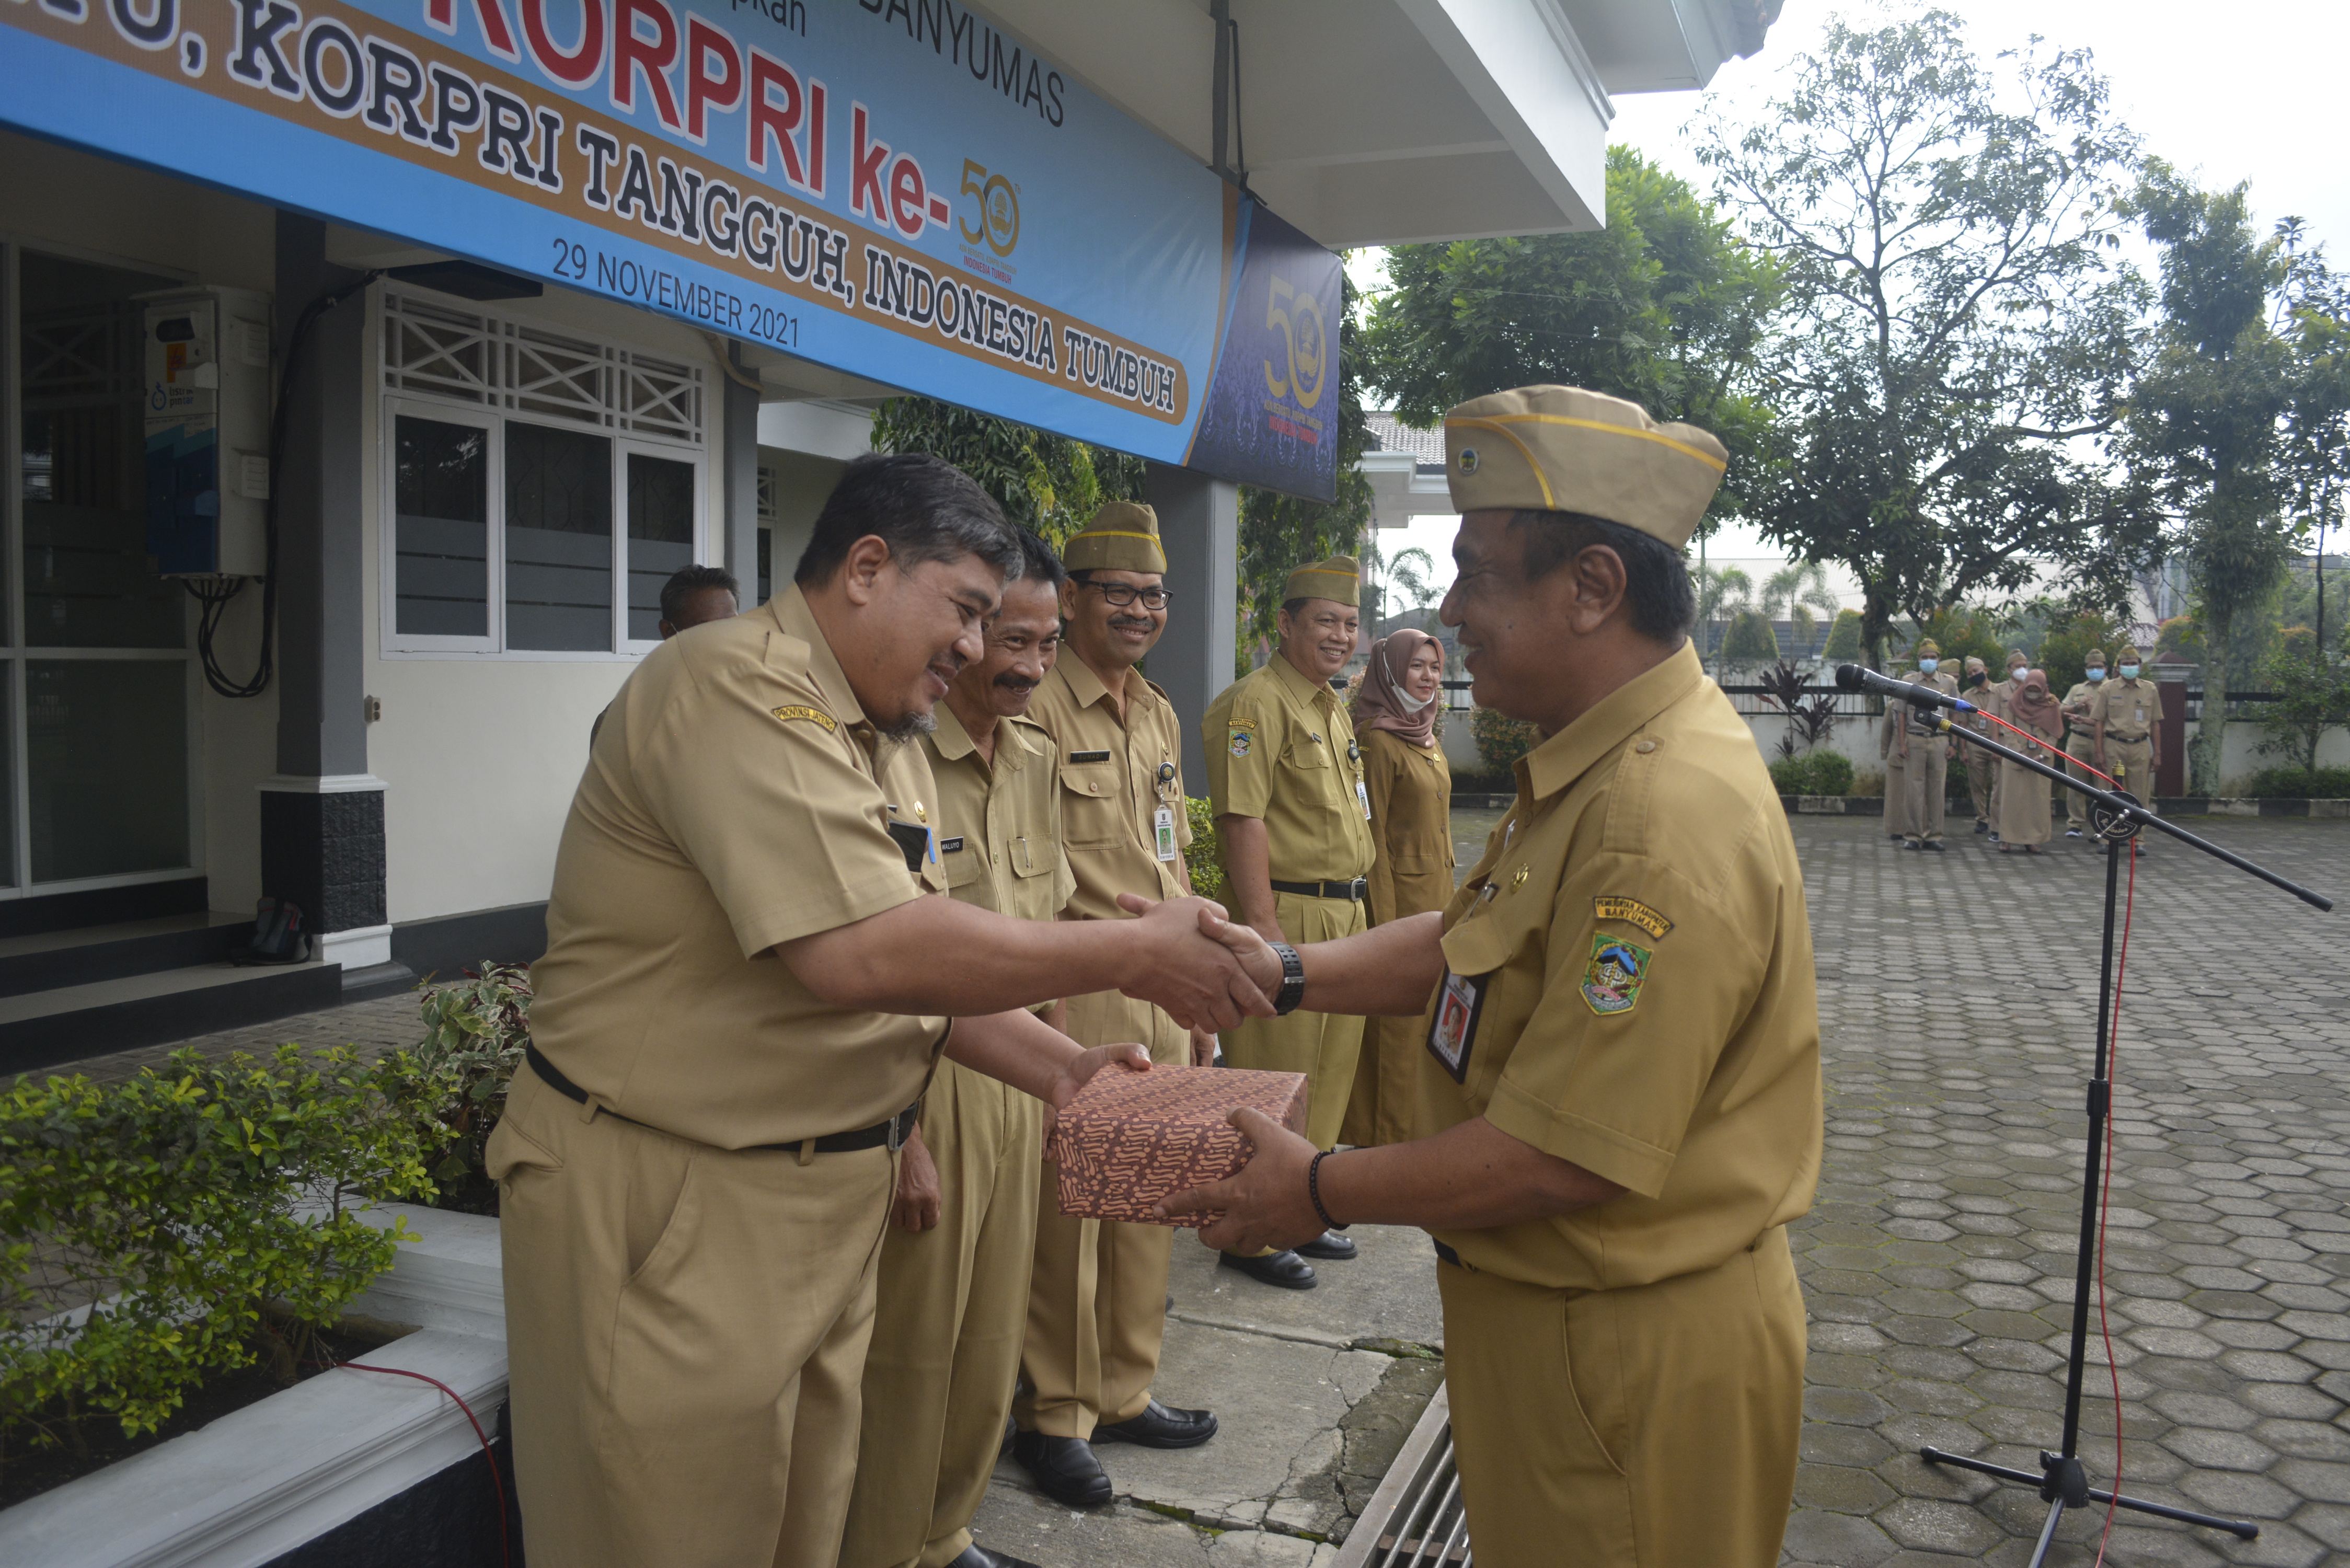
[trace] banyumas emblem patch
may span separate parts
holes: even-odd
[[[1230,754],[1235,758],[1244,758],[1250,754],[1254,745],[1256,725],[1253,722],[1232,722],[1228,727]]]
[[[1654,938],[1661,939],[1672,929],[1674,923],[1654,909],[1637,899],[1621,896],[1601,896],[1594,898],[1595,918],[1598,919],[1617,919],[1635,925]]]
[[[1651,949],[1602,933],[1596,936],[1581,989],[1587,1005],[1597,1015],[1607,1016],[1629,1012],[1637,1006],[1652,955]]]
[[[773,716],[783,722],[797,721],[814,722],[828,733],[837,732],[837,722],[832,716],[808,706],[792,705],[778,707],[771,710]]]

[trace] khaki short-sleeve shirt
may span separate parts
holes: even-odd
[[[1685,647],[1544,742],[1517,764],[1518,799],[1444,913],[1447,974],[1423,1018],[1415,1136],[1427,1137],[1480,1115],[1513,1137],[1628,1189],[1619,1199],[1557,1217],[1484,1230],[1438,1232],[1469,1266],[1548,1288],[1607,1289],[1644,1284],[1716,1266],[1808,1209],[1819,1172],[1824,1128],[1815,983],[1802,877],[1783,810],[1748,727]]]
[[[886,741],[867,719],[796,587],[758,611],[692,628],[648,655],[606,712],[562,833],[547,918],[549,949],[533,968],[532,1040],[557,1069],[609,1110],[678,1136],[732,1149],[869,1127],[904,1107],[920,1094],[947,1021],[839,1008],[818,1000],[771,950],[775,945],[875,916],[946,883],[938,857],[919,842],[937,822],[933,782],[921,747]],[[910,852],[889,830],[894,823],[917,845]]]
[[[1101,680],[1066,646],[1031,700],[1030,715],[1052,738],[1051,765],[1060,784],[1063,842],[1076,888],[1068,911],[1086,919],[1130,919],[1116,901],[1123,891],[1159,900],[1184,895],[1180,853],[1191,842],[1180,770],[1180,730],[1167,693],[1130,669],[1126,672],[1125,716],[1122,722]],[[1170,832],[1166,858],[1160,858],[1158,814],[1164,809]]]
[[[2162,717],[2160,692],[2155,682],[2144,679],[2129,680],[2109,675],[2097,692],[2098,705],[2092,716],[2102,721],[2105,738],[2128,742],[2144,740]]]
[[[1328,682],[1311,680],[1277,656],[1228,688],[1211,704],[1201,724],[1214,813],[1261,819],[1265,824],[1270,877],[1288,881],[1344,881],[1368,875],[1377,856],[1365,769],[1350,715]]]
[[[998,718],[993,762],[983,758],[961,720],[942,702],[936,709],[936,730],[924,739],[936,787],[940,856],[951,896],[997,913],[1032,920],[1053,920],[1073,895],[1076,883],[1061,845],[1059,786],[1052,769],[1053,742],[1049,732],[1025,718]]]

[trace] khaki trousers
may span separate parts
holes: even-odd
[[[1236,1068],[1306,1074],[1310,1085],[1306,1137],[1319,1148],[1328,1149],[1337,1141],[1354,1087],[1366,1022],[1360,1016],[1298,1012],[1281,1018],[1250,1019],[1222,1038],[1225,1064]],[[1357,934],[1367,928],[1367,910],[1359,900],[1315,898],[1276,892],[1275,918],[1286,941],[1295,946]]]
[[[1776,1227],[1722,1266],[1644,1287],[1578,1293],[1531,1286],[1440,1262],[1451,1422],[1472,1551],[1479,1568],[1554,1568],[1567,1558],[1588,1568],[1776,1568],[1796,1474],[1806,1337],[1804,1308],[1783,1230]]]
[[[1906,837],[1909,836],[1909,796],[1907,763],[1901,757],[1888,756],[1886,760],[1886,782],[1884,802],[1886,833],[1890,837]]]
[[[2070,760],[2064,766],[2068,776],[2092,787],[2102,789],[2106,786],[2087,768],[2094,759],[2093,738],[2085,732],[2076,731],[2068,735],[2064,752]],[[2067,829],[2085,831],[2087,826],[2087,808],[2085,797],[2068,788],[2064,793]]]
[[[1968,773],[1970,793],[1977,824],[1987,824],[1991,820],[1993,790],[1996,774],[1996,758],[1980,747],[1969,745],[1962,748]]]
[[[1939,737],[1929,739],[1913,735],[1908,740],[1909,751],[1906,771],[1907,797],[1906,836],[1912,841],[1940,841],[1947,810],[1947,770],[1949,740]]]
[[[972,1544],[968,1527],[993,1473],[1020,1365],[1034,1250],[1044,1107],[1035,1098],[949,1060],[941,1060],[924,1101],[921,1137],[940,1172],[940,1223],[922,1233],[889,1226],[881,1249],[873,1329],[862,1380],[863,1424],[839,1568],[943,1568]]]
[[[2150,738],[2125,742],[2108,735],[2106,742],[2107,765],[2105,770],[2117,780],[2122,787],[2151,808],[2155,798],[2155,783]]]
[[[1129,1420],[1146,1409],[1160,1354],[1173,1231],[1168,1227],[1073,1218],[1059,1212],[1055,1166],[1042,1167],[1027,1321],[1021,1366],[1027,1386],[1013,1404],[1021,1429],[1089,1439],[1097,1423]],[[1189,1064],[1190,1035],[1161,1011],[1113,992],[1068,999],[1066,1028],[1081,1046],[1139,1041],[1157,1064]]]
[[[857,1454],[860,1377],[874,1307],[875,1266],[893,1181],[894,1157],[885,1148],[822,1155],[728,1151],[681,1139],[573,1104],[525,1070],[515,1074],[507,1109],[487,1148],[489,1173],[502,1184],[502,1240],[516,1482],[533,1561],[547,1568],[832,1568]]]

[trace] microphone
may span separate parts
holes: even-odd
[[[1975,705],[1959,698],[1948,695],[1931,687],[1891,679],[1856,664],[1839,665],[1835,677],[1837,687],[1849,691],[1866,691],[1919,706],[1939,706],[1966,714],[1980,711]]]

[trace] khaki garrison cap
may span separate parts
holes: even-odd
[[[1119,501],[1104,504],[1086,527],[1071,536],[1061,552],[1064,565],[1072,571],[1104,569],[1162,575],[1168,569],[1154,510],[1147,504]]]
[[[1359,606],[1360,566],[1356,558],[1345,556],[1335,556],[1320,562],[1313,563],[1295,568],[1286,578],[1283,597],[1284,602],[1303,598],[1319,598],[1350,606]]]
[[[1930,638],[1918,642],[1914,650],[1915,655],[1921,657],[1939,657],[1940,651],[1938,644]]]
[[[2119,659],[2136,661],[2140,659],[2139,649],[2134,645],[2125,645],[2120,650]]]
[[[1722,480],[1728,452],[1712,434],[1685,423],[1659,424],[1633,402],[1578,389],[1534,385],[1471,400],[1451,410],[1444,421],[1451,496],[1458,512],[1498,508],[1575,512],[1631,527],[1679,549],[1684,548]]]
[[[2103,649],[2093,648],[2087,651],[2085,659],[2085,663],[2104,664],[2106,657]]]

